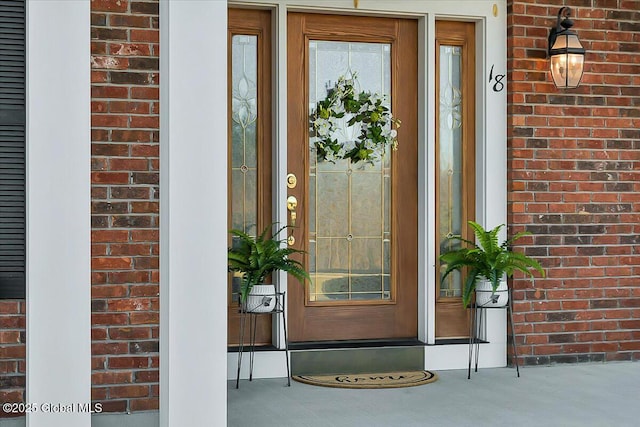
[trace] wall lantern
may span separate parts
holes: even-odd
[[[579,86],[583,73],[585,50],[581,44],[576,33],[570,29],[574,24],[570,18],[571,10],[569,7],[563,7],[559,10],[558,14],[556,27],[551,29],[549,36],[549,52],[551,72],[555,84],[557,88],[575,88]]]

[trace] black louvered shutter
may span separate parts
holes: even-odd
[[[25,294],[25,0],[0,0],[0,298],[24,298]]]

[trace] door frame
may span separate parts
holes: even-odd
[[[495,82],[488,83],[490,68],[494,66],[493,76],[506,74],[506,0],[466,2],[463,15],[457,2],[398,0],[390,4],[375,2],[366,4],[367,9],[355,9],[353,0],[327,0],[322,8],[313,7],[313,2],[301,0],[253,0],[251,5],[263,4],[273,10],[274,48],[274,93],[272,109],[275,118],[273,133],[273,163],[274,167],[273,212],[274,220],[284,224],[287,220],[286,200],[287,130],[287,15],[289,11],[405,17],[417,19],[419,28],[418,89],[418,117],[429,118],[418,126],[419,162],[418,187],[426,190],[419,193],[418,208],[419,257],[418,276],[418,339],[428,344],[435,344],[436,247],[435,210],[435,112],[437,107],[435,97],[435,73],[427,71],[435,69],[435,20],[463,20],[476,22],[476,220],[489,226],[507,222],[506,83],[502,91],[493,91]],[[496,343],[496,347],[484,351],[486,366],[504,366],[506,362],[506,316],[495,310],[488,316],[484,338]],[[432,369],[448,369],[465,367],[466,355],[458,354],[461,346],[430,346],[433,356],[425,355]],[[274,346],[284,349],[282,322],[278,318],[274,323]],[[281,272],[276,278],[283,291],[287,289],[287,275]],[[230,371],[233,375],[233,363],[230,361]],[[493,112],[490,118],[486,111]]]

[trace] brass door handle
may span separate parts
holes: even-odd
[[[296,197],[292,195],[287,198],[287,208],[290,213],[291,225],[291,226],[295,226],[295,224],[297,216],[296,211],[298,202]]]
[[[295,228],[295,224],[297,216],[296,210],[298,202],[295,196],[292,195],[287,198],[287,208],[290,214],[290,225]],[[292,231],[290,235],[288,236],[287,241],[290,246],[295,244],[295,238]]]

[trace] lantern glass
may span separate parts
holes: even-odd
[[[557,37],[551,49],[553,53],[551,56],[551,69],[552,75],[555,85],[559,88],[577,88],[583,75],[584,61],[584,50],[576,34],[564,34]]]

